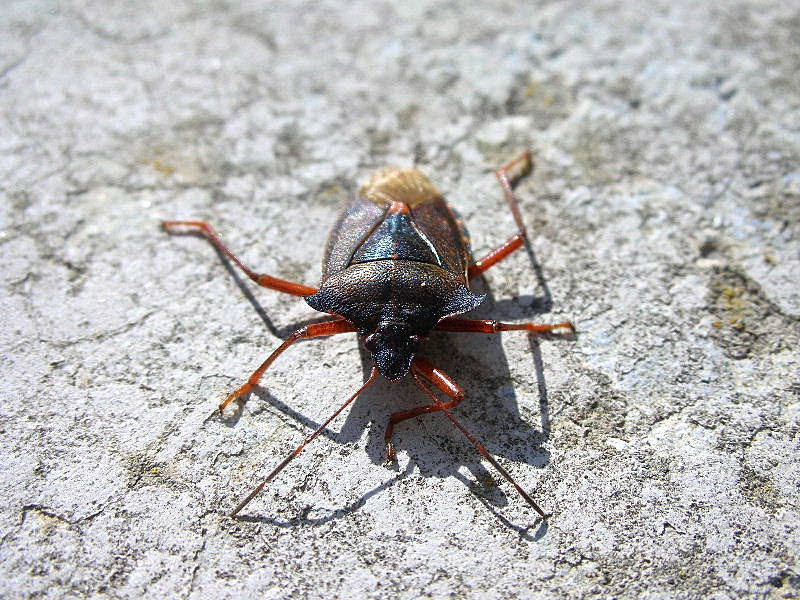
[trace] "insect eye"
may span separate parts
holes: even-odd
[[[375,348],[375,334],[372,334],[364,338],[364,345],[368,350],[373,351]]]

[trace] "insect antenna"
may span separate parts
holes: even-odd
[[[305,446],[315,439],[337,416],[361,394],[374,383],[378,376],[378,372],[377,368],[373,368],[369,378],[355,394],[346,401],[312,434],[280,463],[265,479],[262,483],[255,488],[232,512],[230,516],[234,517],[254,498],[297,456],[301,453]]]
[[[475,437],[461,424],[451,412],[422,381],[416,373],[412,373],[416,382],[422,389],[448,418],[456,428],[460,430],[476,448],[508,482],[512,484],[517,491],[522,497],[543,519],[547,519],[550,515],[544,512],[532,498],[512,477],[497,461]]]

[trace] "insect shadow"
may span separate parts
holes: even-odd
[[[550,453],[541,446],[550,436],[550,414],[540,341],[548,338],[565,339],[560,335],[511,333],[505,335],[526,335],[531,354],[529,364],[536,381],[536,400],[521,414],[517,388],[514,384],[500,335],[469,335],[434,331],[425,346],[425,356],[440,366],[466,389],[466,399],[456,410],[467,426],[492,454],[541,469],[549,463]],[[399,426],[394,433],[397,446],[408,454],[408,464],[401,470],[396,466],[397,475],[372,489],[350,504],[318,516],[309,507],[295,517],[285,520],[266,517],[240,517],[245,520],[287,527],[319,524],[340,518],[363,507],[368,499],[409,475],[415,465],[424,477],[456,478],[505,526],[531,542],[540,539],[547,531],[547,521],[539,521],[534,534],[529,533],[533,526],[514,524],[496,510],[510,503],[507,493],[497,485],[496,477],[485,468],[474,448],[442,415],[435,413],[418,417]],[[393,383],[383,380],[365,392],[346,414],[337,432],[330,427],[321,434],[339,444],[354,444],[369,429],[367,452],[373,463],[384,464],[386,455],[383,433],[391,413],[427,403],[426,398],[407,380]],[[541,266],[527,239],[525,247],[536,281],[539,294],[510,299],[496,299],[486,279],[479,277],[474,280],[474,289],[487,295],[485,302],[469,316],[476,318],[492,318],[500,320],[528,320],[551,309],[552,297]],[[276,326],[236,269],[217,251],[228,273],[273,335],[284,338],[298,327],[324,319],[313,318],[285,327]],[[257,387],[252,394],[297,422],[310,432],[321,425],[263,387]],[[358,343],[365,380],[372,369],[372,356]],[[241,412],[236,410],[233,416],[223,420],[231,427],[238,422]],[[471,473],[472,479],[460,472],[463,466]]]

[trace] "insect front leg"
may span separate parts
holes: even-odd
[[[396,462],[396,450],[392,441],[394,426],[399,423],[420,415],[452,408],[458,405],[464,398],[465,392],[450,376],[420,357],[415,357],[411,368],[414,374],[418,374],[423,377],[452,399],[451,402],[431,404],[393,413],[390,417],[385,434],[385,438],[387,457],[387,462]]]
[[[548,514],[543,511],[533,499],[498,462],[478,439],[454,416],[450,410],[454,404],[463,399],[463,390],[448,376],[425,361],[421,361],[418,365],[417,358],[412,366],[412,374],[416,383],[434,403],[435,410],[441,411],[452,423],[473,445],[478,451],[517,491],[543,519],[548,518]],[[453,394],[449,390],[454,386],[460,390],[459,397],[453,401],[446,403],[441,402],[425,384],[422,380],[424,378],[431,382],[443,392],[448,395]],[[418,368],[414,369],[415,364]]]
[[[531,173],[533,166],[532,157],[530,151],[525,151],[516,158],[498,169],[496,175],[503,189],[505,198],[508,203],[518,229],[518,233],[477,261],[470,266],[468,272],[469,279],[476,277],[507,257],[525,244],[526,230],[519,207],[519,202],[513,191],[513,187],[520,178]]]
[[[296,331],[279,346],[253,373],[245,384],[229,395],[219,406],[220,413],[233,401],[250,393],[258,384],[264,373],[280,354],[297,341],[301,339],[315,338],[356,331],[355,327],[348,321],[340,319],[305,326]]]
[[[257,273],[246,266],[226,247],[219,235],[209,223],[202,221],[163,221],[162,226],[170,234],[184,233],[175,228],[187,228],[186,232],[196,232],[201,234],[205,237],[220,251],[233,261],[248,277],[259,285],[267,288],[297,296],[308,296],[318,292],[317,288],[284,280],[270,275]]]

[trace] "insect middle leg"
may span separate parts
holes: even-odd
[[[452,332],[495,333],[499,333],[505,331],[526,331],[538,333],[548,333],[560,329],[569,329],[571,333],[576,333],[575,325],[570,321],[552,324],[538,324],[529,322],[525,323],[505,323],[492,320],[477,320],[454,318],[447,318],[441,320],[435,327],[436,330]]]
[[[501,185],[518,229],[518,233],[477,261],[470,266],[468,272],[469,279],[476,277],[511,254],[525,244],[526,230],[519,208],[519,202],[513,191],[513,187],[520,178],[531,173],[533,164],[530,151],[525,151],[515,159],[502,166],[496,171],[496,175]]]
[[[317,288],[285,280],[265,274],[256,273],[241,262],[225,245],[219,235],[209,223],[202,221],[163,221],[162,226],[170,234],[181,233],[174,229],[184,227],[191,231],[199,232],[205,237],[220,251],[233,261],[248,277],[259,285],[267,288],[297,296],[308,296],[318,292]]]
[[[421,376],[438,388],[442,392],[452,399],[450,402],[427,405],[393,413],[390,417],[385,434],[386,449],[388,462],[397,462],[396,451],[392,439],[395,425],[406,420],[425,414],[455,407],[463,400],[465,392],[451,377],[422,358],[416,356],[411,367],[414,374]]]
[[[296,331],[283,342],[253,373],[245,384],[230,394],[219,406],[220,413],[233,401],[251,392],[258,384],[264,373],[280,354],[297,341],[301,339],[315,338],[356,331],[355,327],[348,320],[340,319],[305,326]]]

